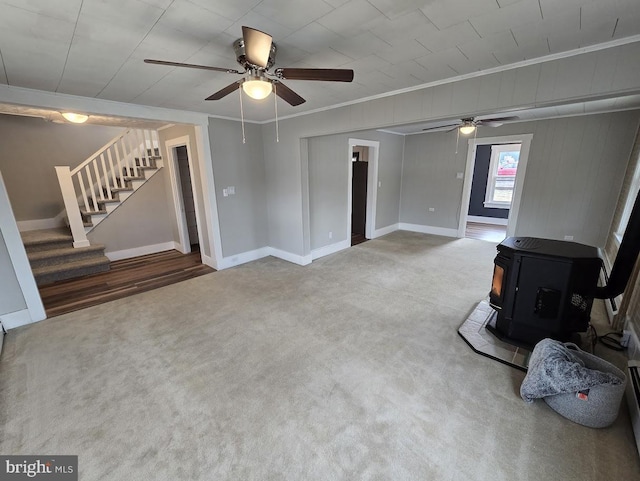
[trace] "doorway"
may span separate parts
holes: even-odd
[[[351,223],[351,245],[353,246],[366,241],[366,219],[367,201],[368,179],[369,157],[369,147],[365,146],[354,146],[352,150],[352,200]]]
[[[200,224],[193,183],[193,167],[189,136],[168,140],[165,145],[168,156],[168,164],[171,180],[174,205],[178,227],[179,243],[176,249],[185,254],[195,250],[199,250],[202,243]]]
[[[348,215],[347,232],[351,234],[349,245],[355,245],[375,237],[375,226],[378,178],[378,172],[379,142],[359,139],[349,139],[349,154]]]
[[[469,139],[469,145],[458,232],[458,237],[469,237],[500,243],[505,237],[515,235],[516,227],[532,134],[512,136]]]

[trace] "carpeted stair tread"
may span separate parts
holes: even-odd
[[[26,250],[28,253],[45,250],[71,247],[73,242],[73,238],[68,228],[56,228],[54,229],[45,229],[21,232],[21,237]]]
[[[43,251],[29,252],[28,258],[33,269],[47,265],[66,264],[75,260],[84,259],[97,256],[102,256],[104,251],[105,246],[100,244],[94,244],[90,246],[78,248],[71,247],[67,247]]]
[[[31,269],[38,285],[42,285],[71,278],[108,271],[110,268],[110,261],[105,255],[82,259],[62,264],[52,265],[48,265]]]

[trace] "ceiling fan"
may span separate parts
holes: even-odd
[[[352,69],[291,68],[277,68],[272,72],[268,71],[275,63],[277,48],[270,35],[261,31],[248,27],[242,26],[243,36],[235,41],[233,45],[237,62],[243,67],[243,71],[226,68],[150,59],[144,59],[145,63],[177,67],[185,67],[242,75],[245,76],[208,97],[204,100],[219,100],[241,87],[251,98],[259,100],[267,97],[272,91],[279,97],[294,107],[305,102],[305,99],[283,84],[281,80],[307,80],[345,82],[351,82],[355,74]]]
[[[498,127],[507,121],[517,120],[518,116],[509,116],[505,117],[497,117],[485,119],[467,118],[463,118],[451,124],[422,129],[424,131],[439,131],[444,130],[448,132],[458,129],[460,133],[467,135],[473,133],[478,126]]]

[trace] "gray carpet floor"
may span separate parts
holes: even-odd
[[[640,464],[625,404],[614,426],[596,431],[565,420],[540,401],[527,406],[518,395],[524,373],[474,353],[457,334],[457,328],[489,290],[495,245],[485,241],[444,238],[404,232],[397,232],[315,261],[304,268],[271,257],[8,332],[0,366],[0,451],[4,454],[78,454],[81,480],[532,480],[640,480]]]

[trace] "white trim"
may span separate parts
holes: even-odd
[[[17,225],[9,199],[1,172],[0,173],[0,231],[1,231],[28,311],[29,319],[27,323],[40,321],[46,318],[46,314],[31,268],[22,239],[19,233]]]
[[[398,226],[400,230],[436,235],[440,236],[453,237],[458,237],[458,231],[455,229],[415,224],[401,222]]]
[[[467,215],[467,221],[470,222],[485,224],[494,225],[502,225],[506,226],[508,223],[508,219],[482,216],[477,216]]]
[[[465,237],[466,226],[469,206],[477,146],[482,145],[513,143],[521,143],[520,157],[516,177],[512,202],[507,225],[506,236],[513,236],[515,232],[522,194],[524,182],[532,138],[534,134],[518,134],[505,136],[477,138],[468,140],[468,148],[466,166],[459,218],[457,237]]]
[[[177,242],[172,241],[163,243],[138,247],[116,251],[109,252],[105,252],[105,256],[109,258],[110,261],[114,261],[161,252],[169,250],[179,250]]]
[[[191,164],[190,145],[190,139],[188,135],[165,141],[165,149],[167,153],[170,178],[174,210],[176,218],[178,230],[179,242],[176,248],[182,253],[186,254],[191,252],[191,247],[187,225],[183,194],[176,150],[177,147],[185,146],[187,150],[187,155],[189,163],[189,169],[192,180],[193,178]],[[198,224],[198,234],[199,242],[202,243],[200,232],[200,228]],[[197,197],[194,192],[193,196],[194,204],[196,203]],[[196,214],[198,210],[196,205]]]
[[[311,264],[312,260],[311,254],[304,256],[302,256],[277,249],[278,248],[268,247],[268,253],[272,256],[298,265],[305,266]]]
[[[358,146],[368,147],[369,149],[367,188],[367,198],[365,228],[365,237],[371,240],[374,236],[376,216],[376,212],[378,181],[378,170],[380,142],[353,138],[349,138],[349,154],[347,158],[349,163],[348,196],[348,212],[347,233],[349,237],[351,233],[352,193],[352,186],[353,164],[352,160],[353,154],[353,147]]]
[[[351,247],[351,243],[350,240],[345,240],[339,242],[328,245],[311,251],[311,257],[313,261],[317,259],[340,251]]]
[[[540,57],[525,60],[484,70],[476,71],[470,73],[431,82],[375,95],[316,109],[310,110],[281,117],[279,117],[279,121],[330,110],[379,99],[402,94],[446,84],[453,83],[469,79],[529,66],[548,62],[625,45],[640,41],[640,34],[618,39],[608,42],[587,46],[572,50],[555,53]],[[262,123],[269,123],[274,121],[274,119],[259,122]]]
[[[51,218],[17,221],[17,225],[20,232],[24,232],[28,231],[46,229],[51,229],[65,226],[64,217],[64,211],[55,217]]]
[[[373,238],[377,238],[399,230],[399,224],[397,223],[382,228],[375,231],[374,234]]]
[[[222,258],[218,264],[218,270],[222,270],[239,265],[253,261],[269,256],[270,252],[268,247],[265,247],[250,251],[249,251],[226,257]]]
[[[17,311],[10,313],[4,314],[0,316],[1,323],[5,330],[8,330],[23,326],[34,322],[31,317],[30,313],[28,309]]]
[[[202,189],[202,196],[204,204],[204,218],[207,220],[206,225],[209,241],[209,254],[203,251],[203,246],[201,243],[201,253],[206,254],[210,262],[206,264],[218,270],[217,263],[219,259],[223,259],[221,235],[218,212],[213,169],[213,162],[210,144],[210,138],[208,130],[208,116],[207,122],[201,125],[194,126],[199,169],[201,183],[199,187]],[[199,226],[199,232],[204,226]]]
[[[614,310],[609,299],[603,299],[604,302],[609,324],[613,325],[615,317],[618,313],[618,309]],[[599,257],[602,259],[607,274],[611,274],[611,263],[609,257],[604,249],[598,248]],[[608,283],[601,269],[599,276],[600,286],[604,286]],[[617,307],[621,306],[623,295],[622,293],[614,298],[615,303]]]

